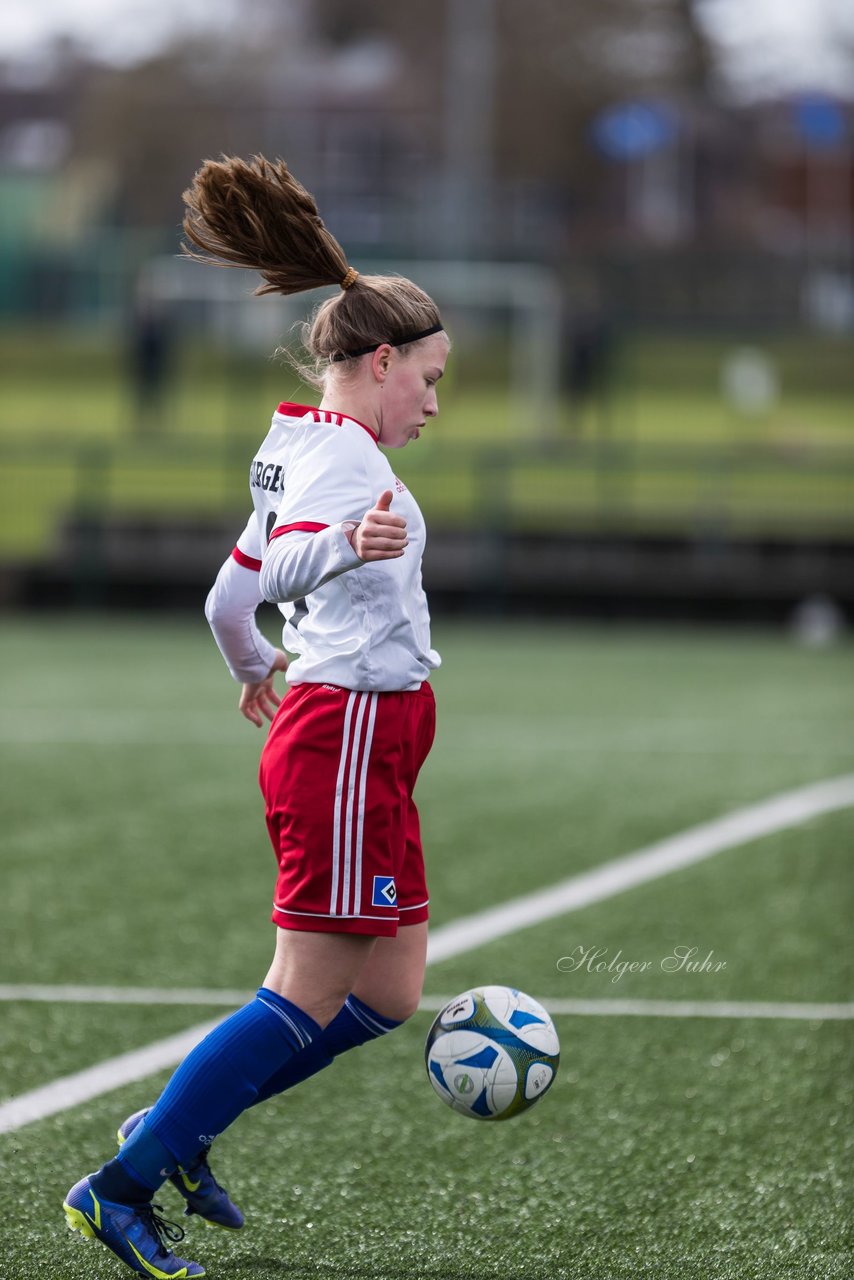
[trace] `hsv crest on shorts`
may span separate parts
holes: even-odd
[[[393,877],[378,875],[374,875],[373,883],[372,905],[380,907],[394,906],[397,900],[396,886]]]

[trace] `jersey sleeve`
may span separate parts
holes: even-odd
[[[257,516],[253,515],[249,520],[244,530],[239,537],[231,554],[233,559],[245,568],[259,572],[261,567],[263,550]]]
[[[260,587],[265,599],[280,603],[298,600],[336,576],[364,564],[353,549],[348,536],[380,494],[372,494],[361,442],[336,426],[307,427],[306,438],[288,470],[285,491],[262,560]]]
[[[242,683],[256,683],[266,678],[273,665],[276,649],[259,631],[255,617],[258,606],[263,600],[260,587],[261,547],[256,518],[253,514],[231,554],[221,567],[205,603],[205,614],[219,649],[233,678]]]

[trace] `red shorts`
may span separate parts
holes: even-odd
[[[356,692],[329,685],[303,683],[290,690],[275,716],[261,757],[259,782],[265,799],[267,826],[280,865],[271,920],[280,927],[301,930],[395,936],[399,924],[414,924],[428,919],[427,896],[418,814],[412,796],[418,774],[433,742],[436,706],[429,683],[409,692]]]

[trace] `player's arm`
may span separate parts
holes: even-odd
[[[394,558],[403,555],[407,544],[405,519],[391,512],[392,490],[374,494],[362,459],[343,441],[339,443],[332,435],[310,441],[300,458],[289,468],[284,498],[263,557],[259,586],[265,599],[274,602],[287,602],[303,598],[331,579],[371,561]]]
[[[256,517],[252,515],[233,552],[222,566],[206,600],[205,613],[217,644],[234,679],[246,685],[263,685],[276,669],[286,670],[287,661],[284,655],[264,637],[257,626],[256,611],[264,599],[260,587],[261,549]]]

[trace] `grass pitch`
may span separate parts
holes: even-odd
[[[239,1236],[190,1225],[183,1252],[202,1261],[213,1280],[277,1280],[327,1275],[382,1280],[647,1280],[848,1280],[854,1268],[845,1172],[852,1154],[851,1022],[558,1015],[563,1060],[554,1088],[531,1113],[506,1124],[477,1124],[442,1108],[423,1073],[422,1043],[433,1014],[423,1012],[398,1032],[242,1119],[217,1142],[217,1168],[250,1220]],[[1,640],[0,763],[3,778],[0,982],[255,988],[272,950],[269,904],[274,874],[255,777],[262,736],[236,715],[236,694],[202,621],[60,620],[5,623]],[[551,883],[778,791],[854,771],[852,649],[802,650],[782,636],[654,630],[444,625],[435,628],[445,664],[435,678],[441,728],[419,791],[436,924]],[[570,997],[819,1002],[851,999],[850,866],[854,821],[846,810],[716,855],[708,861],[432,967],[425,989],[439,996],[485,981],[514,983],[545,1002]],[[71,1182],[110,1155],[116,1123],[157,1095],[164,1073],[0,1138],[0,1277],[107,1277],[129,1274],[102,1249],[65,1232],[59,1203]],[[11,1096],[213,1016],[216,1008],[18,1002],[0,1004],[0,1098]],[[581,945],[653,963],[641,974],[562,973],[556,962]],[[683,945],[724,963],[712,973],[663,973],[659,961]],[[162,1202],[177,1215],[181,1207],[169,1186]]]

